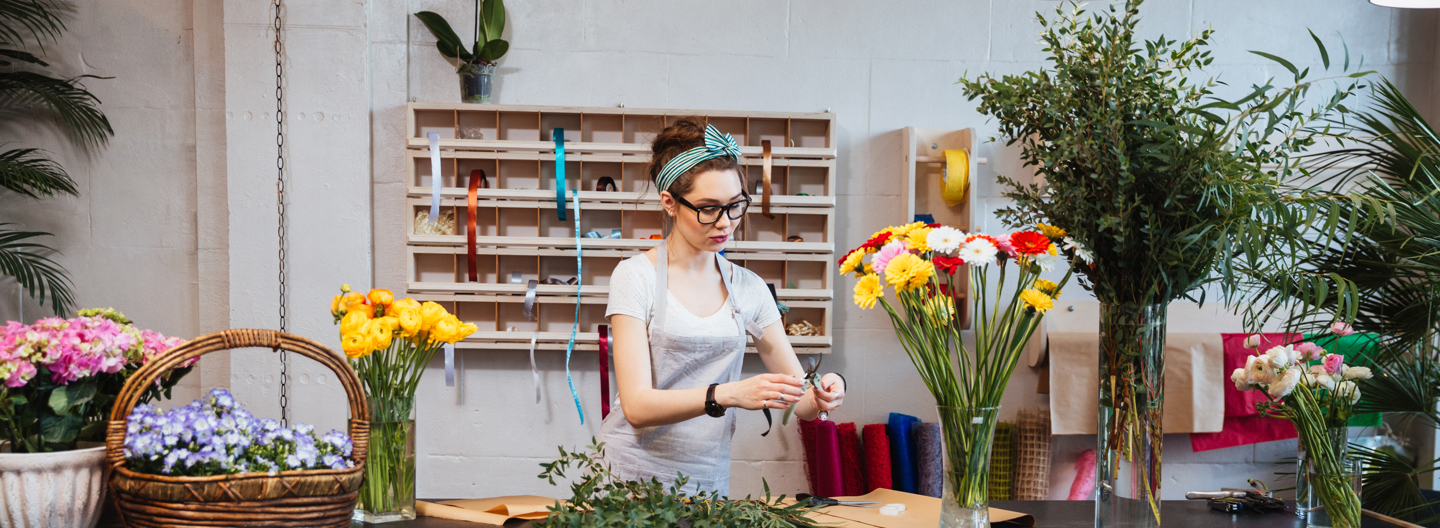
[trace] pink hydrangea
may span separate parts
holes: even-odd
[[[128,324],[120,324],[108,318],[96,316],[68,320],[56,317],[40,319],[30,326],[10,321],[0,334],[0,377],[8,388],[23,387],[42,366],[49,370],[52,382],[62,385],[99,374],[116,374],[129,366],[143,364],[179,345],[183,340],[147,330],[142,331]],[[194,364],[193,359],[182,366]]]

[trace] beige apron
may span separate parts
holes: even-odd
[[[636,429],[627,421],[617,392],[611,414],[602,421],[599,438],[605,445],[605,458],[615,476],[628,480],[649,480],[654,477],[668,486],[675,481],[677,472],[689,477],[683,492],[713,491],[728,495],[731,439],[735,430],[736,410],[732,409],[722,418],[702,416],[674,424]],[[673,335],[664,331],[669,297],[667,286],[668,264],[666,243],[658,245],[652,315],[648,329],[654,389],[663,390],[689,389],[740,380],[747,331],[758,340],[763,334],[763,328],[742,314],[732,280],[736,268],[717,253],[716,260],[728,297],[736,332],[730,336],[690,337]]]

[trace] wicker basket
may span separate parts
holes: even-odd
[[[349,527],[363,476],[369,431],[369,408],[359,380],[343,357],[310,339],[269,330],[237,329],[206,335],[184,344],[141,368],[124,386],[112,410],[107,432],[106,461],[112,469],[109,484],[126,527],[324,527]],[[352,439],[355,467],[342,470],[310,470],[286,472],[273,476],[261,473],[202,477],[176,477],[139,473],[126,468],[123,447],[128,418],[143,390],[165,372],[187,360],[218,351],[251,347],[292,351],[318,361],[335,372],[347,394],[350,415],[349,432]]]

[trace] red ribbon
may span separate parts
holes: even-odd
[[[477,190],[483,181],[487,183],[484,187],[489,188],[484,171],[476,169],[471,172],[468,183],[467,204],[467,255],[468,277],[470,282],[478,282],[478,272],[476,247],[477,213]]]
[[[609,366],[609,329],[608,325],[599,325],[598,329],[599,333],[599,370],[602,396],[601,401],[601,408],[602,420],[607,416],[610,411]]]

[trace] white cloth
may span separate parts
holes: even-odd
[[[730,316],[731,304],[738,300],[741,311],[762,328],[768,327],[782,318],[764,280],[753,272],[737,266],[738,272],[734,282],[735,292],[731,292],[725,302],[716,312],[703,317],[693,314],[670,293],[667,303],[667,317],[670,322],[668,331],[674,335],[692,337],[734,335],[734,322]],[[606,319],[615,314],[624,314],[644,321],[649,325],[653,318],[653,306],[655,270],[644,253],[618,263],[609,282],[610,291]]]

